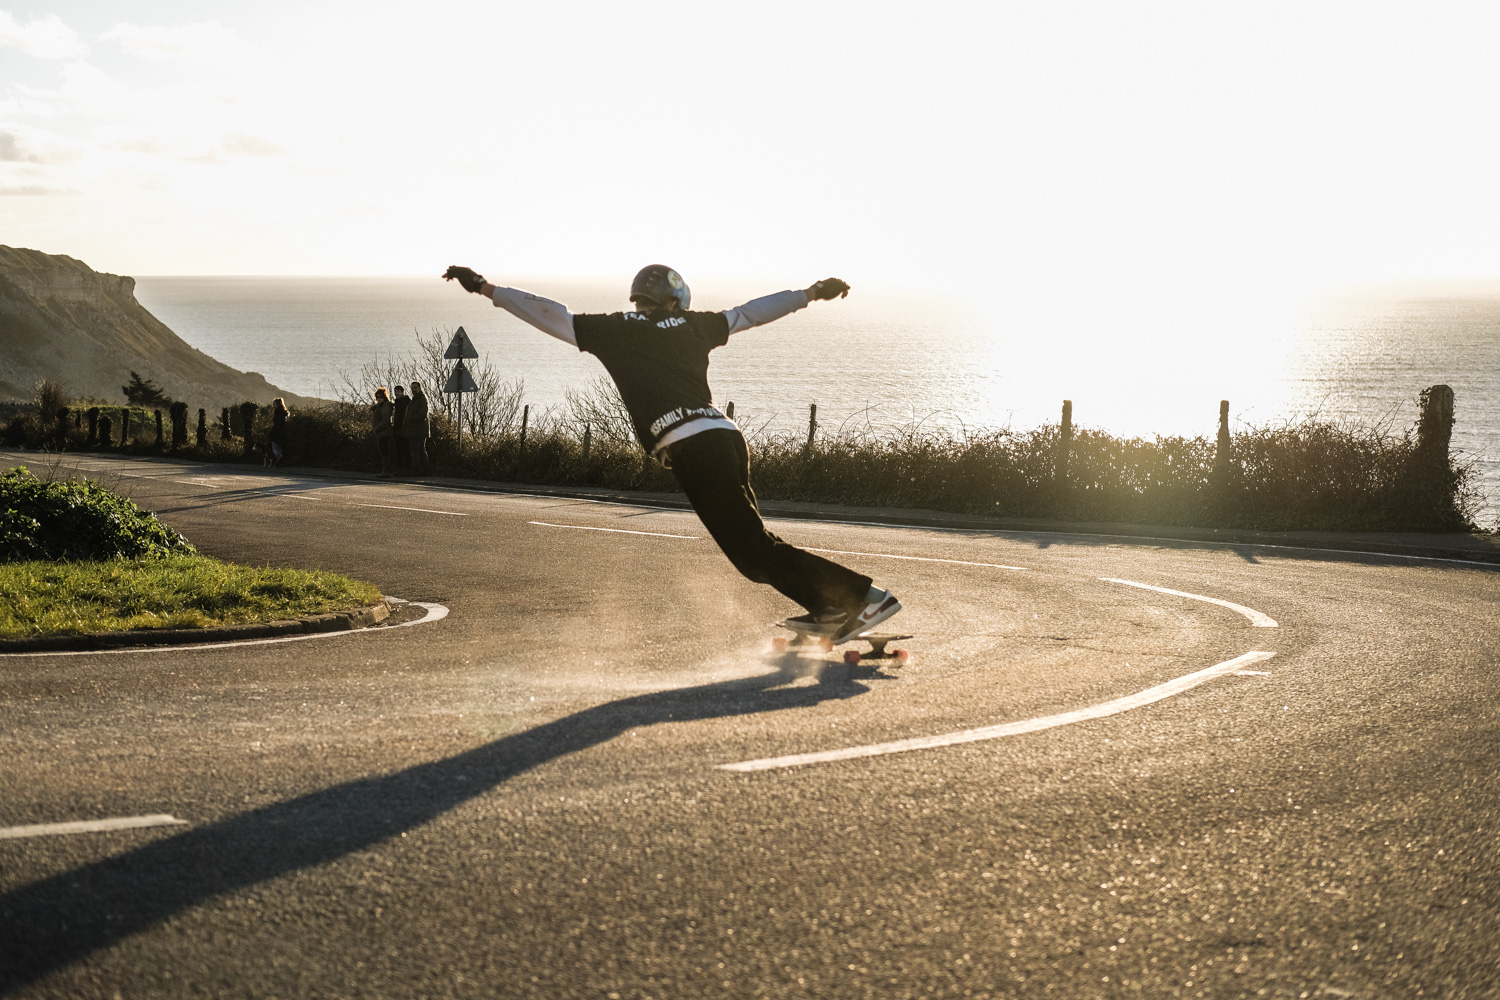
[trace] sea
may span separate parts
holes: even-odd
[[[1064,399],[1071,402],[1074,424],[1129,437],[1216,434],[1220,399],[1230,401],[1231,432],[1312,417],[1403,430],[1414,425],[1421,389],[1447,383],[1457,397],[1453,447],[1472,463],[1490,503],[1480,522],[1493,527],[1500,507],[1500,289],[1500,284],[1449,290],[1368,291],[1313,297],[1259,328],[1225,322],[1209,306],[1190,332],[1156,337],[1084,323],[1078,328],[1005,315],[938,295],[864,291],[740,334],[712,355],[710,378],[717,404],[733,401],[742,427],[768,433],[806,433],[814,404],[820,433],[890,434],[916,428],[960,433],[1001,428],[1024,430],[1059,420]],[[191,345],[237,369],[259,372],[274,384],[302,395],[343,399],[366,366],[416,352],[416,336],[465,329],[481,355],[507,379],[520,381],[533,412],[564,411],[568,389],[581,390],[603,373],[596,361],[450,284],[428,277],[149,277],[137,277],[138,300]],[[615,311],[628,306],[618,283],[540,278],[516,285],[565,303],[574,313]],[[724,309],[775,288],[727,284],[694,287],[694,309]]]

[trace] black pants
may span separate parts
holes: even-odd
[[[811,612],[819,613],[831,607],[848,608],[862,605],[872,580],[832,561],[792,546],[765,529],[749,479],[748,451],[743,436],[734,430],[717,429],[699,433],[670,446],[671,470],[700,519],[734,566],[751,581],[770,585]]]

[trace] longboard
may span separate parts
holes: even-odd
[[[872,647],[867,653],[854,649],[844,650],[843,658],[846,663],[856,664],[864,660],[882,659],[904,664],[910,661],[910,652],[903,648],[887,648],[890,643],[912,638],[910,634],[892,634],[871,632],[851,637],[843,642],[866,642]],[[832,650],[836,644],[829,637],[807,629],[803,623],[788,619],[773,623],[794,633],[793,637],[778,636],[772,639],[772,649],[777,652],[784,652],[801,647],[816,646],[827,652]]]

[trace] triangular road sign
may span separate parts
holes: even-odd
[[[462,326],[460,326],[454,335],[444,355],[444,359],[476,359],[480,356]]]
[[[478,386],[461,359],[456,365],[442,392],[449,393],[478,392]]]

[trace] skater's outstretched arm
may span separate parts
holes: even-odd
[[[571,345],[577,346],[572,315],[566,306],[544,297],[516,289],[494,285],[468,267],[450,266],[443,276],[447,280],[458,280],[465,290],[489,297],[495,306],[506,310],[531,325]]]
[[[815,300],[848,296],[849,285],[838,278],[829,278],[815,283],[804,290],[788,290],[761,297],[724,312],[729,322],[729,334],[735,333],[771,322],[803,308]]]

